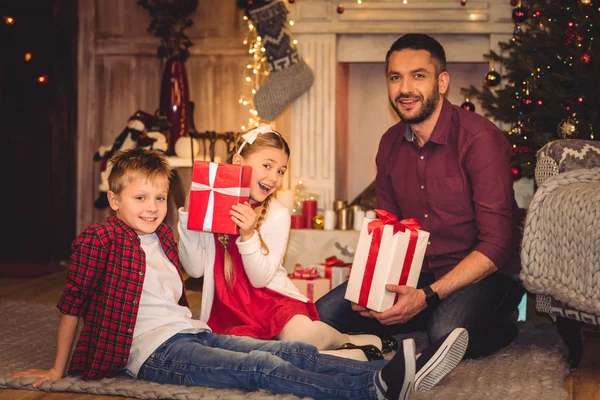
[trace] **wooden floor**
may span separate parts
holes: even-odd
[[[580,366],[567,377],[565,384],[570,400],[600,400],[600,330],[591,328],[584,329],[584,356]],[[0,278],[0,300],[23,300],[55,304],[61,295],[64,279],[64,271],[37,278]],[[37,391],[15,390],[8,390],[0,389],[0,400],[96,400],[135,399],[116,396],[100,396],[88,394],[64,393],[49,393]],[[188,295],[192,310],[199,310],[201,297],[197,280],[187,281]]]

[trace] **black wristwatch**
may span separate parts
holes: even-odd
[[[441,301],[439,296],[430,286],[426,286],[422,288],[420,288],[424,291],[426,298],[426,302],[429,308],[432,308],[438,305]]]

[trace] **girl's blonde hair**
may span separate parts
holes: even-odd
[[[239,153],[240,156],[245,157],[257,152],[266,147],[275,148],[283,150],[288,157],[290,156],[290,150],[288,144],[278,131],[273,131],[259,134],[252,144],[245,142],[242,134],[239,135],[233,148],[228,154],[226,162],[232,164],[234,155]],[[232,287],[235,281],[234,271],[230,255],[227,248],[231,236],[224,234],[218,234],[218,239],[220,243],[224,248],[224,273],[227,284]],[[273,194],[270,194],[257,209],[259,216],[255,226],[261,245],[261,252],[265,255],[269,255],[269,250],[260,233],[260,229],[264,221],[269,210],[269,205]]]

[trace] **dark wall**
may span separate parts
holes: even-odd
[[[21,262],[37,262],[58,261],[69,257],[70,245],[75,235],[75,150],[77,97],[76,92],[77,60],[77,0],[36,1],[32,0],[21,0],[10,5],[2,4],[1,12],[3,19],[0,30],[0,114],[3,125],[3,144],[0,148],[0,162],[3,186],[2,202],[5,222],[0,261]],[[11,26],[3,20],[6,15],[15,19]],[[25,53],[31,53],[31,61],[25,61]],[[38,77],[46,77],[46,83],[39,83]]]

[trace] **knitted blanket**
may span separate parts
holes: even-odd
[[[526,289],[532,293],[548,295],[572,307],[591,314],[600,315],[600,168],[574,170],[556,175],[546,180],[537,190],[529,208],[524,232],[522,252],[522,270],[520,276]]]

